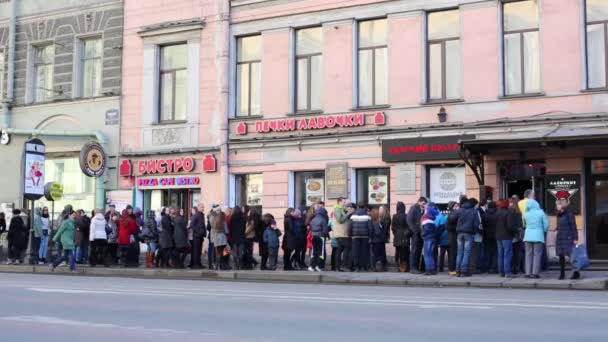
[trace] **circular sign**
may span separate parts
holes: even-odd
[[[441,189],[445,191],[451,191],[455,189],[457,185],[457,178],[455,174],[451,172],[444,172],[440,177],[439,181]]]
[[[99,177],[104,174],[105,170],[106,170],[107,158],[106,154],[102,147],[99,143],[93,142],[85,145],[80,153],[80,160],[79,160],[81,169],[84,174],[90,177]]]
[[[45,184],[44,191],[44,195],[47,200],[52,201],[58,201],[62,198],[63,194],[63,187],[61,183],[57,182],[49,182]]]

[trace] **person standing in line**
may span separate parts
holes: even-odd
[[[319,272],[321,271],[321,262],[325,257],[324,249],[325,237],[327,237],[329,232],[329,228],[327,219],[328,215],[326,209],[322,206],[318,204],[313,218],[310,223],[310,230],[312,237],[312,248],[311,263],[308,270]]]
[[[77,217],[75,222],[76,226],[76,262],[79,264],[84,264],[88,260],[89,238],[90,231],[91,219],[86,213],[83,209],[79,209]]]
[[[370,236],[370,240],[373,258],[371,263],[371,267],[377,272],[384,271],[383,260],[383,254],[385,251],[385,241],[386,235],[385,228],[380,218],[379,212],[379,208],[373,208],[370,212],[371,220],[372,224],[372,228]]]
[[[524,239],[526,255],[526,265],[525,270],[526,274],[526,278],[532,278],[536,279],[540,278],[541,261],[544,247],[545,238],[545,234],[548,230],[549,226],[549,222],[546,214],[540,207],[539,203],[533,199],[528,199],[526,207],[526,211],[523,222],[525,227]]]
[[[108,207],[108,211],[106,211],[105,215],[104,215],[107,222],[109,222],[111,221],[111,217],[117,214],[119,215],[121,214],[116,211],[116,207],[115,204],[110,204]]]
[[[454,212],[450,217],[451,221],[456,224],[457,238],[457,249],[456,268],[458,276],[470,277],[472,275],[469,271],[469,259],[470,259],[473,242],[473,236],[479,232],[480,222],[479,214],[472,200],[466,200],[459,209]]]
[[[94,215],[91,221],[89,231],[89,240],[91,244],[91,249],[89,259],[89,263],[91,267],[95,267],[98,264],[104,263],[107,267],[105,255],[106,255],[107,235],[106,229],[107,225],[107,222],[103,213],[103,209],[100,208],[95,210]]]
[[[457,232],[456,230],[457,224],[452,218],[456,211],[460,209],[461,204],[453,201],[448,203],[448,212],[449,210],[448,218],[446,224],[446,228],[448,235],[448,242],[449,246],[448,253],[448,274],[451,276],[457,276],[456,263],[456,259],[458,247],[457,244]],[[464,201],[465,197],[461,197],[461,201]]]
[[[138,227],[135,219],[133,213],[133,209],[129,204],[123,211],[120,219],[118,223],[118,242],[121,261],[121,267],[127,267],[129,264],[128,258],[129,256],[129,251],[131,244],[135,242],[134,235],[138,233]]]
[[[447,223],[448,217],[439,210],[439,208],[435,207],[437,210],[435,221],[436,233],[436,245],[434,255],[437,259],[435,262],[436,267],[436,271],[444,272],[444,268],[446,256],[450,254],[449,248],[450,248],[449,244],[447,228]]]
[[[257,210],[251,208],[247,214],[246,230],[245,233],[246,240],[245,265],[245,269],[253,269],[257,266],[257,262],[253,256],[254,246],[256,239],[256,228],[260,225],[261,219],[260,215]]]
[[[221,210],[221,206],[217,204],[213,206],[209,219],[211,230],[210,240],[213,244],[214,248],[215,259],[214,270],[225,270],[227,267],[224,262],[224,249],[228,243],[227,238],[228,231],[226,221],[226,214]]]
[[[557,218],[557,224],[556,228],[557,232],[556,243],[556,253],[559,258],[560,268],[560,273],[559,280],[565,279],[565,261],[566,257],[571,258],[573,249],[577,247],[578,243],[578,233],[575,216],[568,207],[568,201],[564,199],[561,199],[556,202],[556,206],[558,211]],[[580,279],[580,270],[575,268],[570,279]]]
[[[106,263],[109,265],[114,265],[118,264],[118,228],[119,216],[117,212],[110,216],[110,219],[106,228],[107,238],[107,253],[106,258],[108,259]]]
[[[343,205],[344,198],[338,198],[337,203],[334,207],[333,212],[332,236],[336,239],[336,243],[337,247],[336,252],[335,266],[337,271],[343,272],[345,267],[349,270],[351,267],[351,250],[352,242],[351,233],[349,230],[350,218],[354,213],[354,209],[352,204],[349,204],[348,209],[344,209]]]
[[[61,224],[59,229],[53,238],[54,241],[60,241],[63,249],[63,253],[62,257],[56,259],[51,265],[51,271],[54,271],[58,265],[65,261],[65,262],[69,263],[69,267],[71,272],[75,272],[75,259],[74,252],[75,244],[74,246],[75,236],[75,223],[76,213],[72,211],[69,215],[67,219],[63,220]]]
[[[395,259],[399,272],[409,272],[409,256],[410,252],[409,247],[411,233],[407,224],[406,206],[403,202],[399,201],[396,206],[396,214],[393,215],[392,222],[393,244],[395,248]]]
[[[39,264],[46,264],[47,260],[48,246],[51,226],[50,222],[50,218],[49,214],[48,207],[43,207],[40,217],[41,231],[41,236],[40,247],[38,256],[39,260]]]
[[[32,241],[31,253],[33,264],[38,264],[40,259],[39,260],[40,249],[43,233],[42,228],[43,224],[42,219],[42,209],[38,207],[34,209],[33,233],[34,233]]]
[[[388,270],[388,262],[386,248],[386,244],[390,243],[391,220],[389,208],[385,205],[379,206],[379,219],[385,233],[385,237],[384,241],[385,241],[382,251],[381,250],[383,272]]]
[[[535,198],[535,193],[532,189],[529,189],[525,190],[523,199],[517,202],[520,213],[521,211],[522,218],[524,217],[527,211],[527,204],[528,200],[532,199],[533,201]]]
[[[510,277],[511,271],[511,264],[513,253],[513,240],[518,231],[517,222],[517,213],[514,211],[509,209],[509,201],[502,199],[497,202],[498,209],[496,213],[496,231],[495,231],[497,243],[497,265],[498,271],[501,277]]]
[[[513,195],[509,201],[509,211],[515,214],[513,217],[515,226],[517,227],[517,231],[513,239],[513,255],[511,263],[511,274],[516,275],[521,273],[525,273],[525,249],[523,239],[524,234],[523,221],[523,216],[519,208],[518,204],[520,201],[518,195]]]
[[[181,215],[183,211],[176,210],[175,208],[172,208],[170,213],[173,221],[173,239],[175,251],[174,257],[175,257],[174,263],[174,267],[180,269],[185,268],[185,260],[188,253],[188,241],[187,222],[185,217]]]
[[[421,260],[423,240],[421,233],[421,221],[424,214],[425,208],[428,203],[427,199],[424,197],[420,197],[415,205],[411,206],[407,216],[407,220],[408,226],[412,234],[410,246],[410,260],[409,264],[411,273],[417,274],[421,273]]]
[[[489,202],[487,205],[487,209],[483,218],[482,217],[483,233],[484,263],[482,266],[482,271],[492,274],[498,273],[497,266],[497,241],[496,237],[497,213],[497,206],[495,202]]]
[[[142,234],[143,242],[147,245],[146,262],[146,268],[153,268],[155,265],[155,254],[158,249],[159,235],[155,212],[152,210],[148,210],[146,215],[146,219],[142,230]]]
[[[205,208],[203,203],[199,203],[195,213],[191,219],[190,228],[192,232],[193,238],[192,243],[191,266],[192,269],[199,269],[203,268],[201,259],[202,255],[202,251],[204,240],[206,236],[205,217],[204,212]]]
[[[271,216],[263,221],[269,221],[269,224],[264,232],[263,236],[263,240],[267,246],[268,250],[269,264],[268,270],[276,271],[277,267],[277,263],[279,244],[279,238],[281,235],[281,231],[277,227],[275,220]],[[268,213],[264,216],[269,215]]]
[[[293,216],[294,208],[288,208],[284,215],[284,233],[282,243],[283,255],[284,271],[290,271],[294,270],[292,262],[292,254],[295,249],[296,245],[296,240],[293,228]]]
[[[15,263],[23,264],[23,253],[27,247],[28,233],[26,226],[21,216],[21,209],[13,209],[13,215],[10,221],[9,228],[7,236],[9,253],[9,259],[7,264],[17,264]]]
[[[232,245],[232,254],[234,262],[234,268],[237,270],[243,269],[245,262],[246,236],[245,238],[246,224],[246,219],[244,214],[240,206],[235,206],[232,211],[230,221],[230,238]]]
[[[359,272],[367,270],[369,262],[370,251],[369,241],[372,230],[372,220],[368,213],[366,202],[359,202],[355,214],[351,216],[351,227],[350,229],[352,233],[352,251],[353,263],[352,267],[354,271]]]
[[[167,212],[167,208],[161,208],[161,223],[159,227],[159,239],[160,251],[157,256],[157,263],[160,267],[165,268],[169,267],[172,253],[173,245],[173,224],[171,218]]]
[[[266,270],[268,262],[268,245],[264,242],[263,237],[264,232],[270,223],[265,221],[266,213],[262,218],[258,223],[255,229],[256,231],[256,240],[258,243],[258,249],[259,255],[261,259],[260,264],[260,270]]]
[[[437,240],[437,232],[436,219],[439,213],[438,209],[436,208],[434,204],[429,204],[424,213],[421,224],[423,243],[423,250],[425,267],[425,271],[424,275],[436,275],[436,261],[435,263],[436,255],[435,255]]]

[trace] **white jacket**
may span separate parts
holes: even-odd
[[[90,241],[99,240],[107,240],[106,225],[107,223],[105,219],[103,214],[99,213],[92,218],[90,226]]]

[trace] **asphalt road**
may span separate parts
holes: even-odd
[[[607,341],[608,295],[604,292],[493,289],[423,288],[253,283],[102,278],[38,275],[0,274],[0,341],[88,341],[340,341],[480,341]]]

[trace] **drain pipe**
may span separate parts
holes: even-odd
[[[8,58],[7,79],[6,86],[7,84],[6,95],[2,102],[2,127],[6,128],[10,127],[10,113],[14,98],[14,94],[15,54],[16,19],[16,4],[17,0],[11,0],[10,3],[9,40],[8,47]]]
[[[225,0],[217,0],[218,14],[220,21],[220,32],[221,36],[220,41],[221,58],[220,67],[224,72],[220,73],[221,93],[219,103],[220,113],[222,113],[222,125],[221,148],[220,152],[222,157],[220,167],[221,179],[221,183],[224,188],[223,195],[223,203],[229,206],[230,196],[230,187],[229,166],[229,132],[228,113],[229,103],[228,99],[229,95],[229,81],[228,77],[229,73],[229,47],[230,31],[229,27],[230,23],[230,2]]]
[[[105,151],[107,151],[107,140],[102,132],[94,130],[85,131],[51,130],[28,129],[6,128],[4,129],[8,134],[31,136],[48,136],[71,137],[90,137],[95,138]],[[105,209],[106,172],[103,175],[95,179],[96,187],[95,207]]]

